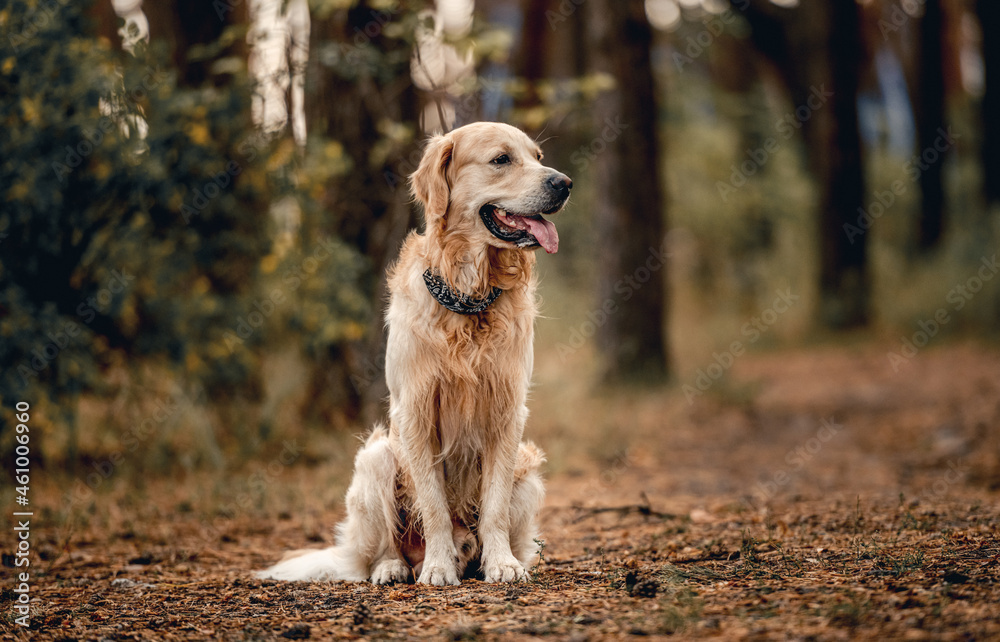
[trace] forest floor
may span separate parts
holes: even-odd
[[[469,579],[457,587],[328,583],[279,583],[254,579],[249,571],[274,563],[282,550],[322,545],[340,514],[345,477],[328,463],[307,463],[250,477],[245,495],[222,497],[199,475],[169,480],[133,478],[67,510],[63,496],[69,486],[44,470],[34,484],[30,575],[31,629],[15,626],[12,544],[5,544],[0,623],[4,638],[49,640],[390,638],[590,640],[653,637],[744,639],[1000,639],[1000,465],[1000,350],[960,343],[924,350],[894,371],[884,348],[870,343],[853,347],[821,347],[743,356],[713,389],[689,403],[679,387],[594,395],[562,387],[542,369],[528,430],[549,451],[548,496],[541,516],[544,558],[524,584],[492,585]]]

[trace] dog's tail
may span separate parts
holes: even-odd
[[[356,552],[349,547],[340,545],[318,550],[308,549],[289,552],[281,561],[267,569],[254,573],[259,579],[271,579],[283,581],[328,581],[332,580],[363,581],[367,579],[367,571],[365,563]]]

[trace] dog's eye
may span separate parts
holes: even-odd
[[[511,163],[509,156],[505,154],[502,154],[491,161],[492,164],[497,165],[503,165]]]
[[[537,160],[540,161],[542,160],[543,156],[544,155],[540,152],[538,152],[536,156]]]

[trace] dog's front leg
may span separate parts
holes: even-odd
[[[482,567],[486,582],[506,582],[526,579],[526,570],[512,553],[510,537],[511,504],[513,491],[514,469],[520,431],[511,431],[518,437],[507,443],[502,443],[484,458],[482,472],[481,504],[479,526],[482,545]]]
[[[435,462],[435,440],[428,437],[434,431],[432,426],[420,425],[413,418],[434,416],[425,410],[419,409],[411,412],[394,413],[394,420],[398,421],[400,444],[409,469],[415,495],[415,505],[420,517],[426,547],[424,561],[417,582],[439,586],[460,584],[457,572],[458,557],[452,533],[452,523],[446,497],[443,462]]]

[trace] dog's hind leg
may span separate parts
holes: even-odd
[[[545,461],[544,455],[538,447],[529,441],[520,443],[517,455],[511,504],[510,529],[511,551],[525,569],[529,569],[535,564],[539,549],[536,541],[538,536],[537,515],[544,499],[544,485],[539,470],[541,463]]]
[[[346,497],[347,517],[337,528],[337,541],[335,546],[320,550],[295,551],[287,555],[278,564],[257,573],[258,577],[289,581],[311,581],[334,580],[363,581],[370,578],[373,583],[381,584],[406,580],[411,570],[400,554],[396,540],[398,516],[395,497],[396,483],[396,461],[384,427],[377,426],[356,455],[354,475]]]
[[[411,569],[400,553],[397,537],[399,530],[399,513],[396,501],[397,461],[384,427],[378,425],[355,457],[354,475],[346,497],[347,517],[338,527],[338,545],[352,548],[370,571],[370,581],[375,584],[387,584],[395,582],[406,582]]]

